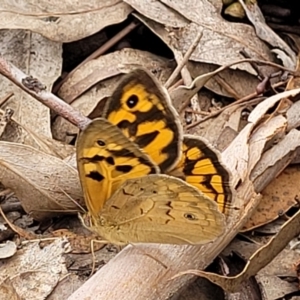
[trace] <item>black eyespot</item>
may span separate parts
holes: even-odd
[[[144,191],[144,188],[140,188],[140,191]]]
[[[97,140],[97,144],[100,146],[105,146],[105,142],[102,140]]]
[[[129,108],[131,108],[135,107],[138,102],[138,97],[135,95],[130,96],[127,100],[126,103]]]
[[[184,216],[185,218],[191,221],[198,220],[198,219],[194,214],[190,213],[185,213]]]
[[[155,190],[152,191],[153,194],[157,194],[157,191]]]

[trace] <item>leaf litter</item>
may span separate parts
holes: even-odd
[[[247,295],[247,300],[254,296],[264,299],[297,298],[298,292],[297,266],[299,262],[297,237],[299,233],[298,193],[297,186],[300,138],[299,134],[298,67],[299,39],[297,35],[285,32],[295,43],[283,40],[266,14],[261,14],[261,4],[239,2],[239,22],[226,19],[222,12],[229,5],[216,0],[198,1],[144,1],[127,0],[102,3],[80,1],[76,4],[67,2],[49,6],[46,2],[21,3],[17,6],[5,0],[0,10],[2,31],[0,35],[1,55],[26,73],[38,78],[48,91],[53,91],[73,107],[91,118],[100,117],[103,106],[123,75],[140,66],[147,68],[164,84],[178,65],[183,64],[183,68],[170,84],[169,91],[187,132],[205,137],[215,146],[223,151],[222,156],[233,174],[232,184],[237,190],[234,206],[240,209],[229,218],[225,235],[219,240],[200,249],[201,256],[186,252],[183,260],[178,257],[171,267],[172,272],[163,276],[159,285],[148,273],[148,286],[141,284],[138,292],[139,298],[155,299],[178,293],[178,298],[203,299],[215,294],[217,287],[210,285],[211,289],[196,288],[204,282],[201,278],[190,285],[185,276],[180,276],[181,284],[187,289],[181,293],[176,289],[177,280],[170,280],[195,265],[203,270],[220,254],[219,263],[213,262],[221,271],[219,275],[196,270],[192,272],[209,278],[224,289],[218,289],[220,298]],[[5,188],[11,190],[20,202],[26,214],[40,224],[34,230],[27,225],[11,240],[1,240],[3,247],[12,247],[2,255],[1,294],[13,299],[29,298],[34,299],[57,297],[64,289],[64,299],[75,299],[83,292],[88,298],[105,285],[111,284],[113,294],[132,300],[133,285],[123,293],[122,288],[128,279],[122,269],[118,269],[118,283],[114,271],[120,260],[127,259],[130,264],[127,248],[114,258],[115,252],[100,244],[94,247],[95,262],[90,257],[92,240],[100,238],[85,231],[75,218],[66,214],[77,214],[83,202],[74,157],[74,142],[79,129],[62,117],[59,108],[52,110],[35,99],[43,98],[43,93],[34,98],[2,76],[1,102],[0,181]],[[106,266],[80,287],[94,264]],[[165,263],[167,255],[159,255],[149,247],[142,250]],[[22,230],[33,232],[38,241],[25,241],[21,234]],[[16,222],[10,213],[12,206],[5,195],[2,200],[9,218]],[[85,52],[82,65],[72,53],[72,47],[75,53]],[[185,63],[184,55],[194,46],[194,50]],[[276,12],[286,9],[281,7],[282,3],[275,3]],[[139,247],[132,247],[137,256],[142,256]],[[138,272],[144,267],[135,270],[135,278],[144,278]],[[229,65],[249,57],[252,61]],[[200,31],[201,35],[198,44],[192,45]],[[149,291],[154,288],[158,292],[151,298]],[[8,118],[5,114],[10,108],[14,114]],[[226,15],[230,17],[234,10],[226,9]],[[168,253],[176,252],[175,248],[168,248]],[[236,271],[233,276],[225,269]],[[264,235],[259,244],[257,236]],[[99,295],[106,296],[104,289]],[[97,34],[102,38],[96,42]],[[33,258],[28,253],[36,253]]]

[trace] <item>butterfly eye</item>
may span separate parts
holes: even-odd
[[[127,106],[130,108],[131,108],[135,107],[138,101],[138,97],[135,95],[131,95],[133,96],[130,96],[126,102]]]
[[[185,213],[184,216],[185,218],[191,221],[197,220],[198,219],[194,214],[190,213]]]
[[[100,146],[105,146],[105,142],[102,140],[97,140],[97,144]]]

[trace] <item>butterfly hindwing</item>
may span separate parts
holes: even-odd
[[[122,134],[122,132],[115,126],[111,124],[105,119],[99,118],[93,120],[79,135],[76,146],[77,150],[77,164],[81,183],[85,199],[89,212],[93,215],[98,215],[105,202],[119,187],[126,179],[139,177],[145,175],[159,173],[159,169],[146,154],[141,151],[138,147]]]
[[[141,69],[137,69],[126,75],[105,105],[103,113],[103,117],[107,119],[113,124],[119,127],[125,135],[147,153],[160,168],[161,172],[165,173],[176,165],[180,157],[183,137],[182,129],[177,112],[172,105],[168,94],[158,81],[148,71]]]
[[[142,177],[127,180],[105,204],[99,216],[95,222],[94,230],[107,240],[116,244],[139,243],[195,244],[203,244],[211,241],[221,235],[225,227],[225,219],[223,214],[219,212],[216,203],[211,200],[192,186],[177,178],[166,175],[150,175]]]
[[[220,211],[224,213],[228,216],[232,200],[232,191],[230,185],[230,173],[222,162],[218,151],[208,144],[208,142],[203,139],[195,137],[191,135],[185,135],[183,143],[183,154],[179,163],[170,173],[179,176],[187,182],[195,187],[211,199],[217,202]]]

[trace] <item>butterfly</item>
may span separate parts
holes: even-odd
[[[159,166],[161,173],[165,173],[179,177],[197,188],[213,200],[217,202],[220,210],[228,216],[230,213],[232,198],[232,192],[230,184],[230,173],[222,162],[220,155],[205,139],[183,134],[183,130],[179,120],[178,114],[172,105],[171,101],[167,92],[161,84],[156,80],[154,76],[144,69],[136,69],[125,76],[105,105],[102,117],[106,118],[110,122],[118,127],[123,133],[127,137],[149,155],[154,162]]]
[[[79,135],[76,146],[78,171],[88,210],[88,214],[81,218],[85,226],[98,234],[108,242],[119,245],[131,243],[199,244],[210,242],[222,234],[225,228],[225,216],[217,209],[217,204],[198,190],[181,179],[159,173],[159,168],[138,146],[127,138],[118,127],[111,124],[104,118],[93,119]]]

